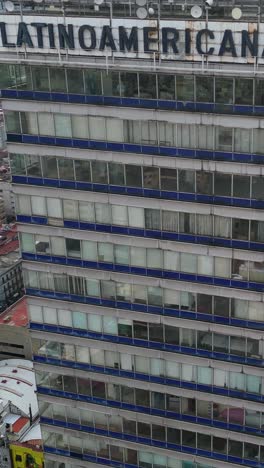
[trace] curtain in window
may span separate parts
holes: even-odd
[[[197,127],[198,147],[198,148],[203,149],[214,149],[214,135],[213,126],[203,125],[198,125]]]
[[[226,371],[219,369],[214,369],[214,377],[213,384],[216,386],[221,387],[225,387],[228,383],[228,375]]]
[[[21,236],[21,245],[22,251],[34,253],[35,251],[35,247],[34,236],[31,234],[26,233],[22,233]]]
[[[179,308],[180,300],[180,293],[177,291],[166,289],[164,289],[164,302],[165,306],[170,307],[175,307]]]
[[[21,112],[21,117],[22,127],[23,133],[26,133],[34,135],[38,135],[39,132],[43,134],[43,129],[46,133],[46,127],[47,125],[43,127],[39,126],[38,128],[38,119],[37,116],[40,115],[34,112]],[[46,120],[51,116],[51,121],[53,120],[52,115],[52,114],[44,113]],[[49,124],[48,127],[49,129]]]
[[[104,350],[98,349],[96,349],[90,348],[90,351],[91,363],[95,365],[104,366]]]
[[[61,137],[71,138],[72,136],[71,123],[71,116],[69,115],[58,114],[54,114],[55,128],[55,132],[56,136]]]
[[[240,318],[247,320],[248,318],[248,307],[250,307],[252,303],[247,301],[238,299],[234,299],[234,316]]]
[[[115,335],[118,335],[118,332],[117,319],[113,317],[109,317],[105,316],[103,318],[103,329],[104,333]]]
[[[54,308],[47,307],[43,307],[43,317],[44,323],[52,324],[56,325],[58,324],[57,313],[56,309]]]
[[[33,322],[41,323],[43,322],[42,311],[42,307],[34,305],[29,304],[28,307],[30,319]]]
[[[86,287],[86,292],[87,296],[99,297],[100,295],[100,284],[98,280],[85,279]]]
[[[264,306],[263,302],[261,302],[249,301],[249,320],[264,321]]]
[[[76,360],[77,362],[90,363],[90,360],[89,349],[81,346],[76,346]]]
[[[176,379],[180,377],[180,366],[178,363],[171,361],[167,361],[166,364],[166,374],[168,377]]]
[[[54,218],[63,218],[62,209],[62,205],[60,200],[55,198],[47,198],[47,206],[48,216]]]
[[[158,135],[157,128],[157,122],[155,121],[141,121],[141,130],[142,140],[142,144],[152,144],[156,145],[158,143],[157,140],[157,133]]]
[[[18,195],[16,199],[16,203],[17,211],[21,214],[27,215],[31,215],[31,208],[30,197],[26,195]]]
[[[196,230],[197,234],[202,235],[206,235],[211,236],[212,234],[212,217],[209,215],[205,215],[197,214],[196,217]]]
[[[54,285],[53,278],[50,274],[43,272],[39,272],[39,279],[40,287],[41,289],[54,290]]]
[[[79,202],[79,211],[80,221],[94,222],[95,220],[94,205],[93,203],[83,202]]]
[[[163,263],[162,258],[163,257],[162,252],[158,249],[147,249],[147,267],[150,268],[156,268],[160,269],[163,267]]]
[[[230,384],[230,387],[234,389],[246,391],[246,382],[245,375],[241,373],[234,372],[230,372],[230,376],[229,380]]]
[[[230,274],[230,270],[231,264],[230,259],[225,258],[215,257],[215,276],[220,277],[229,278],[231,273]]]
[[[62,256],[66,256],[65,243],[65,239],[63,238],[56,237],[52,237],[50,238],[51,246],[51,251],[53,255]]]
[[[145,209],[145,228],[147,229],[160,230],[161,228],[160,211],[155,209]]]
[[[171,124],[167,122],[159,122],[159,144],[162,146],[174,146],[174,136],[176,132],[175,131],[175,125]]]
[[[68,327],[72,327],[72,316],[71,311],[63,309],[58,309],[58,321],[59,325]]]
[[[194,125],[181,124],[177,124],[177,145],[178,147],[187,148],[196,148],[196,126]]]
[[[179,271],[180,267],[180,256],[178,252],[168,251],[164,251],[164,269],[166,270]]]
[[[149,373],[149,358],[145,358],[141,356],[135,356],[135,368],[137,372],[139,372],[147,374]]]
[[[58,291],[69,292],[69,288],[68,277],[65,275],[54,274],[54,286],[56,291]]]
[[[160,376],[164,375],[164,363],[162,359],[151,358],[150,361],[150,373],[151,375]]]
[[[101,262],[109,262],[113,263],[114,259],[113,254],[113,245],[109,243],[98,243],[98,261]]]
[[[98,315],[90,314],[87,316],[88,322],[88,329],[95,332],[101,333],[102,331],[102,317]]]
[[[50,113],[44,113],[40,112],[36,115],[38,115],[38,121],[40,132],[42,135],[53,136],[55,135],[54,120],[53,115]],[[37,119],[35,119],[35,125],[37,125]]]
[[[97,247],[95,242],[91,241],[85,241],[82,241],[82,258],[85,260],[93,261],[97,261]]]
[[[75,311],[73,312],[72,313],[73,327],[79,329],[87,329],[87,314],[80,312]]]
[[[200,384],[211,385],[212,381],[212,370],[211,368],[201,367],[198,366],[198,371],[197,382]]]
[[[74,138],[81,139],[89,139],[88,124],[88,117],[86,116],[81,116],[73,115],[71,116],[72,122],[72,134]]]
[[[78,202],[73,200],[63,200],[63,208],[64,218],[67,219],[71,220],[75,220],[79,218],[78,207]]]
[[[129,226],[139,228],[143,228],[145,227],[144,210],[143,208],[129,207],[128,208],[128,214],[129,222]]]
[[[32,213],[33,215],[46,216],[46,207],[45,198],[43,197],[36,196],[32,196],[31,199]]]
[[[179,231],[178,230],[178,214],[177,212],[167,211],[163,211],[162,214],[162,229],[166,231],[175,232]]]
[[[180,331],[181,333],[181,341],[182,345],[187,346],[191,346],[189,347],[195,346],[195,330],[182,328]]]
[[[246,153],[251,152],[251,130],[248,130],[244,128],[235,128],[234,132],[235,144],[235,151],[238,152]]]
[[[98,140],[105,141],[106,139],[106,118],[104,117],[98,117],[90,116],[88,117],[89,123],[89,131],[90,139],[94,140]]]
[[[214,258],[209,256],[198,255],[197,258],[198,259],[197,270],[198,274],[210,276],[213,276],[214,270]]]
[[[196,265],[197,261],[197,256],[192,254],[181,253],[180,255],[181,263],[181,271],[191,273],[196,273],[197,267]]]
[[[124,142],[124,140],[123,120],[115,118],[106,118],[106,123],[107,139],[108,141],[119,142]]]
[[[181,377],[182,380],[185,381],[192,381],[193,379],[193,377],[194,369],[192,365],[182,364]]]
[[[139,456],[140,466],[146,466],[146,464],[152,466],[153,459],[153,455],[149,452],[147,452],[139,451]]]
[[[249,375],[247,377],[246,375],[247,387],[247,391],[253,393],[257,394],[260,393],[261,387],[261,378],[257,376]]]
[[[27,271],[26,269],[25,273],[26,285],[33,288],[38,288],[39,283],[38,279],[38,275],[37,272],[33,271]]]
[[[131,247],[130,249],[131,265],[135,266],[142,267],[146,268],[146,248],[136,247]]]
[[[128,213],[127,208],[126,206],[112,205],[112,222],[114,225],[127,226],[128,226]]]
[[[263,154],[264,142],[264,133],[263,129],[254,129],[254,135],[253,133],[254,139],[253,141],[254,143],[253,151],[254,153]]]
[[[117,245],[115,245],[114,248],[115,263],[120,264],[127,265],[131,264],[130,263],[129,246]]]
[[[219,216],[215,216],[214,219],[214,235],[217,237],[231,238],[231,219],[229,218]]]
[[[104,224],[111,224],[111,219],[110,206],[105,204],[96,203],[95,206],[95,210],[96,222]]]
[[[127,354],[121,353],[120,355],[121,369],[124,370],[132,371],[133,366],[132,361],[132,356]]]
[[[117,283],[116,286],[116,292],[117,300],[122,300],[130,302],[132,294],[131,293],[131,285],[129,284],[121,283]]]

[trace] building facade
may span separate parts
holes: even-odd
[[[43,437],[46,468],[81,468],[102,465],[136,468],[183,468],[264,467],[264,375],[263,371],[264,347],[264,182],[264,80],[263,76],[264,10],[259,0],[155,1],[58,1],[8,3],[0,24],[1,42],[0,53],[1,91],[19,227]]]

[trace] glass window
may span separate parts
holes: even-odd
[[[128,224],[128,211],[126,206],[114,205],[113,204],[111,208],[112,214],[112,222],[113,224],[123,226],[127,226]]]
[[[196,76],[196,101],[199,102],[204,102],[213,103],[214,101],[214,82],[213,77],[207,76]]]
[[[176,75],[177,100],[184,101],[194,101],[194,77],[192,76],[186,75],[180,76]]]
[[[198,171],[196,173],[196,187],[197,193],[202,194],[212,194],[213,184],[213,174],[208,172]]]
[[[89,138],[88,123],[88,118],[89,117],[85,116],[72,115],[71,117],[72,125],[72,135],[74,138],[87,139]]]
[[[216,172],[214,175],[214,191],[215,195],[222,196],[231,196],[231,192],[232,176],[229,174],[220,173]]]
[[[48,134],[54,135],[53,116],[51,113],[47,113],[25,112],[20,112],[22,128],[22,133],[36,135],[38,135],[39,131],[38,128],[44,129],[44,135],[50,135]],[[45,122],[45,127],[41,127],[43,122]],[[39,121],[39,127],[37,126]]]
[[[233,195],[234,197],[245,198],[250,198],[250,177],[248,176],[242,176],[234,175],[233,178]]]
[[[137,73],[136,73],[125,72],[120,74],[120,78],[121,82],[120,86],[121,90],[121,96],[126,97],[138,97],[138,77]]]
[[[80,241],[81,240],[65,238],[66,243],[67,255],[70,257],[75,257],[80,258],[81,256],[81,245]]]
[[[129,247],[128,246],[120,245],[115,245],[114,250],[114,262],[118,264],[129,265],[130,263]]]
[[[232,128],[226,128],[222,127],[218,126],[220,127],[216,127],[216,149],[219,150],[228,151],[232,151],[233,132]]]
[[[91,174],[90,165],[90,161],[84,160],[76,160],[74,161],[75,171],[75,176],[77,181],[91,182]]]
[[[264,104],[264,80],[260,79],[256,79],[255,82],[255,105],[263,106]]]
[[[106,139],[106,120],[108,120],[104,117],[99,117],[89,116],[88,118],[89,132],[90,138],[93,140],[100,140],[105,141]]]
[[[103,243],[99,242],[98,245],[98,261],[101,262],[109,262],[113,263],[114,262],[113,245],[109,243]]]
[[[189,273],[196,273],[197,271],[197,256],[192,255],[194,254],[181,253],[180,255],[181,261],[181,271]]]
[[[42,177],[40,158],[41,157],[34,155],[25,155],[25,163],[27,168],[27,172],[28,176],[37,177]],[[20,156],[23,163],[23,157],[21,154]]]
[[[249,220],[243,219],[233,219],[232,224],[232,236],[234,239],[247,240],[249,239]]]
[[[169,211],[162,211],[162,228],[164,231],[168,231],[177,232],[178,230],[178,214],[177,212]]]
[[[111,224],[111,216],[110,205],[98,203],[96,203],[95,206],[95,218],[97,223],[110,224]],[[80,206],[80,219],[81,217],[81,204]]]
[[[71,127],[71,119],[70,115],[56,114],[54,114],[55,128],[55,132],[56,136],[63,137],[71,138],[72,134]]]
[[[68,68],[67,71],[67,75],[68,91],[69,93],[73,93],[84,94],[84,86],[83,71],[80,69],[72,69]]]
[[[101,72],[96,70],[89,69],[84,71],[85,89],[85,93],[88,95],[102,95],[102,93]]]
[[[117,72],[107,72],[103,71],[102,73],[103,83],[103,94],[106,96],[120,96],[120,91],[121,91],[120,87],[119,78],[119,73]]]
[[[225,104],[233,104],[233,78],[217,77],[215,79],[215,101],[216,103]]]
[[[58,179],[58,174],[57,161],[55,156],[45,156],[45,157],[41,159],[43,176],[45,178],[53,178]]]
[[[161,168],[160,170],[161,184],[161,190],[168,190],[177,191],[177,170],[164,168]]]
[[[141,98],[150,99],[157,99],[156,78],[156,74],[152,74],[140,73],[139,76],[139,82],[140,96]]]
[[[263,176],[256,177],[258,176],[253,176],[252,179],[252,198],[258,199],[259,200],[263,200],[264,198],[264,178]]]
[[[235,104],[249,105],[253,105],[253,79],[245,79],[240,77],[235,79]]]
[[[160,230],[161,228],[161,222],[160,215],[160,211],[155,209],[146,209],[144,210],[145,214],[145,225],[146,229],[156,230]]]
[[[195,191],[195,172],[190,170],[179,170],[179,191],[181,192],[185,192],[194,193]]]
[[[92,175],[93,183],[106,184],[108,183],[107,168],[107,163],[100,161],[92,161]]]
[[[43,67],[45,66],[39,67],[34,66],[32,67],[31,68],[33,87],[33,89],[37,91],[49,91],[50,87],[49,82],[49,71],[48,67]]]
[[[50,77],[51,91],[54,92],[67,92],[66,83],[66,78],[65,69],[57,67],[58,68],[53,67],[49,69],[50,71]]]
[[[229,298],[217,296],[215,296],[214,299],[214,314],[217,315],[227,317],[229,317],[229,314],[230,302]]]
[[[70,180],[74,180],[74,176],[73,161],[72,159],[61,159],[59,158],[58,160],[59,176],[60,179]]]
[[[25,155],[21,154],[16,154],[13,153],[9,154],[10,159],[11,171],[12,175],[24,175],[26,174]],[[37,155],[36,158],[38,158]]]
[[[35,122],[27,122],[27,126],[29,127],[33,124],[35,128],[37,125],[37,119],[38,121],[40,131],[41,129],[41,134],[44,135],[51,136],[55,136],[54,117],[54,115],[50,113],[46,112],[39,112],[35,117]],[[31,132],[29,128],[29,133],[33,133]],[[37,131],[34,132],[37,133]]]
[[[251,150],[252,130],[242,129],[238,128],[234,128],[234,151],[237,152],[247,153],[251,152]]]
[[[159,99],[168,100],[175,100],[175,77],[172,75],[167,75],[159,74],[158,77],[158,97]]]
[[[141,166],[127,165],[125,166],[126,174],[126,182],[127,186],[138,187],[142,187],[142,183]]]
[[[143,186],[146,188],[158,189],[159,187],[159,168],[153,167],[143,167]]]
[[[123,185],[125,184],[124,175],[124,167],[126,167],[122,164],[113,163],[109,163],[108,165],[109,169],[109,183],[115,185]]]

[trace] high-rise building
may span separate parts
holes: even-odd
[[[47,468],[76,468],[108,465],[116,467],[185,468],[264,467],[264,461],[264,359],[264,178],[264,52],[264,6],[261,0],[152,0],[44,0],[13,2],[2,3],[0,58],[1,99],[5,116],[8,149],[10,156],[30,317],[30,324]]]

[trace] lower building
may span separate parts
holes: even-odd
[[[23,297],[5,310],[4,312],[0,314],[0,360],[10,358],[18,358],[31,360],[32,356],[28,324],[27,306],[25,297]]]

